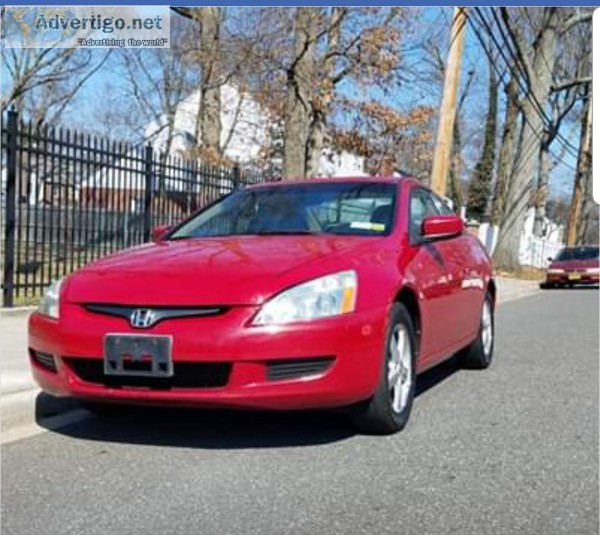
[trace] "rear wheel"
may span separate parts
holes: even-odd
[[[485,369],[490,365],[493,356],[495,328],[494,319],[494,302],[490,292],[486,296],[483,304],[478,335],[475,341],[473,342],[459,354],[460,363],[463,367],[474,369]]]
[[[415,367],[417,346],[414,328],[410,314],[403,304],[395,303],[391,312],[385,347],[385,358],[378,387],[373,397],[355,408],[353,415],[356,426],[363,432],[371,434],[390,434],[399,431],[405,427],[409,419],[414,398],[416,379]]]

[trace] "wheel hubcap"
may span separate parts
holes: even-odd
[[[492,318],[491,307],[490,303],[486,300],[483,308],[481,322],[481,339],[484,352],[486,356],[490,355],[492,346],[493,338],[493,325]]]
[[[407,403],[413,379],[412,374],[412,350],[408,331],[404,325],[399,324],[395,326],[394,330],[390,339],[388,351],[388,384],[390,391],[391,402],[393,410],[398,414],[403,411]]]

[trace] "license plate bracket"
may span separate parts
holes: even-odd
[[[107,334],[104,339],[104,375],[117,376],[156,377],[173,377],[172,346],[172,337],[164,335],[151,335]]]
[[[581,278],[581,274],[579,273],[571,273],[568,275],[568,279],[571,280],[580,280]]]

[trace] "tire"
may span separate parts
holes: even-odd
[[[355,407],[352,412],[354,423],[359,430],[366,434],[386,435],[396,433],[405,427],[409,419],[415,394],[416,376],[415,368],[418,345],[412,320],[408,311],[403,304],[395,303],[391,310],[385,342],[385,351],[379,384],[373,396],[368,400]],[[391,386],[390,382],[395,380],[395,386]]]
[[[483,304],[479,330],[477,338],[466,348],[459,354],[459,361],[462,367],[470,369],[484,369],[488,368],[492,360],[494,348],[495,329],[494,312],[494,300],[489,292],[485,298]]]

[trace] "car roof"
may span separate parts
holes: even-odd
[[[337,177],[296,178],[285,180],[268,181],[248,186],[249,188],[278,187],[292,185],[298,185],[326,183],[328,184],[335,183],[361,183],[370,184],[374,183],[397,184],[408,181],[424,185],[414,177],[403,175],[405,176],[359,176]]]

